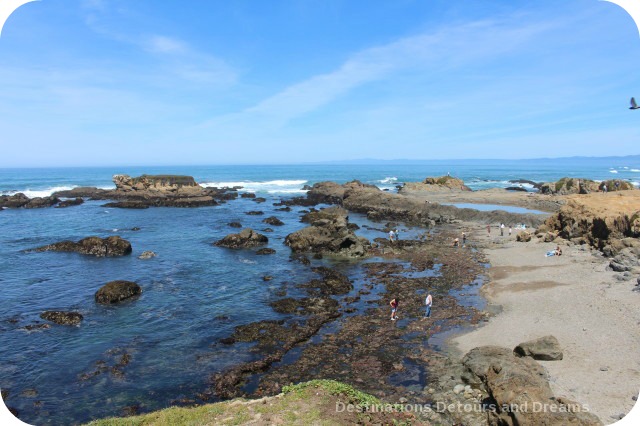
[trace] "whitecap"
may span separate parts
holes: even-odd
[[[384,179],[376,181],[379,183],[386,184],[390,184],[396,182],[397,182],[398,178],[396,177],[385,177]]]
[[[59,186],[51,187],[44,189],[38,189],[40,190],[32,189],[16,190],[4,191],[0,192],[0,195],[14,195],[18,193],[22,193],[26,196],[30,198],[41,197],[46,197],[50,196],[55,192],[67,190],[70,190],[77,187],[76,185],[72,186]]]
[[[640,169],[630,169],[631,172],[637,172],[635,173],[640,172]]]
[[[241,263],[248,264],[255,264],[258,262],[247,259],[241,259],[239,260]]]
[[[242,187],[241,191],[246,192],[286,193],[302,193],[306,192],[301,189],[301,186],[309,182],[306,180],[272,180],[270,181],[230,181],[208,182],[203,182],[199,184],[204,187],[215,187],[219,188],[226,187]]]
[[[617,174],[619,172],[617,170],[613,169],[611,169],[610,172],[611,173]]]

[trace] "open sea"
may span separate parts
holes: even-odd
[[[255,321],[286,318],[268,306],[283,286],[288,286],[290,297],[296,297],[295,285],[315,277],[308,267],[289,260],[290,251],[282,242],[288,234],[305,226],[299,222],[301,207],[293,207],[291,212],[276,211],[272,204],[288,197],[304,195],[303,186],[326,180],[341,182],[357,179],[390,190],[405,181],[419,181],[428,176],[452,175],[461,178],[474,190],[510,186],[509,180],[522,178],[537,181],[554,181],[565,176],[599,180],[617,178],[640,184],[640,160],[632,164],[623,159],[605,159],[513,161],[435,162],[417,165],[326,165],[139,167],[24,169],[0,169],[0,195],[21,192],[32,198],[79,186],[115,187],[111,180],[113,174],[190,174],[203,186],[239,186],[268,200],[261,204],[242,197],[218,206],[195,208],[151,208],[143,210],[103,208],[104,201],[87,201],[83,205],[60,209],[53,208],[4,210],[0,216],[0,389],[8,391],[6,404],[18,410],[20,419],[32,424],[77,424],[101,417],[121,415],[124,407],[137,404],[145,411],[163,408],[182,398],[189,398],[206,388],[210,375],[238,362],[249,361],[252,355],[242,345],[222,346],[219,340],[232,334],[235,326]],[[71,253],[33,253],[26,250],[62,240],[77,240],[94,235],[102,237],[118,235],[132,242],[133,255],[120,258],[94,258]],[[233,220],[259,231],[270,226],[260,222],[273,214],[286,224],[266,234],[276,255],[258,256],[251,250],[233,250],[212,246],[213,242],[239,230],[227,226]],[[95,304],[94,293],[106,282],[119,279],[135,281],[144,289],[141,297],[112,307]],[[51,325],[51,329],[27,331],[23,326],[45,322],[38,317],[43,310],[72,310],[81,312],[85,320],[77,327]],[[371,239],[384,236],[380,224],[370,223],[363,215],[350,215],[351,221],[363,226],[356,234]],[[122,376],[102,372],[91,376],[102,365],[114,367],[124,352],[132,357]],[[339,269],[354,278],[357,293],[358,263],[314,260]],[[136,257],[148,249],[159,255],[147,261]],[[264,216],[245,215],[250,210],[263,210]],[[275,277],[272,281],[262,281],[265,274]]]

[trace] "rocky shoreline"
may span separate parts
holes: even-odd
[[[483,282],[485,257],[478,230],[497,223],[522,224],[539,231],[528,235],[531,244],[550,243],[571,247],[591,246],[612,258],[609,266],[625,281],[640,273],[639,214],[637,191],[564,195],[529,195],[516,191],[523,205],[557,211],[549,215],[510,213],[502,210],[486,211],[442,205],[430,195],[462,197],[471,192],[459,182],[445,177],[406,187],[395,194],[355,181],[344,184],[323,181],[309,188],[306,196],[281,201],[282,211],[293,205],[311,207],[300,220],[309,225],[288,235],[283,243],[291,249],[292,259],[309,265],[310,258],[363,259],[363,274],[357,285],[339,270],[314,267],[317,278],[296,285],[306,293],[303,298],[289,298],[285,287],[271,306],[276,312],[290,314],[288,321],[261,321],[240,326],[229,336],[212,345],[252,344],[252,359],[210,376],[210,386],[194,397],[181,400],[183,405],[242,396],[278,395],[286,384],[320,378],[341,380],[390,402],[434,405],[471,404],[486,408],[469,413],[459,410],[433,410],[425,415],[424,421],[472,424],[536,424],[543,423],[602,424],[595,416],[580,408],[582,404],[555,392],[543,367],[529,357],[537,355],[523,339],[507,349],[482,345],[467,350],[463,358],[453,357],[424,343],[441,334],[486,322],[491,315],[466,302],[458,294],[473,282]],[[117,189],[78,188],[58,193],[45,200],[28,199],[20,194],[0,199],[2,207],[42,207],[65,203],[59,198],[70,198],[68,205],[80,205],[83,199],[117,200],[104,206],[127,208],[212,206],[239,197],[237,188],[201,188],[190,176],[143,176],[136,178],[118,175],[113,178]],[[131,244],[115,236],[104,240],[92,236],[77,242],[65,241],[41,247],[33,251],[69,251],[101,257],[131,254]],[[425,229],[417,238],[389,242],[385,237],[370,241],[357,235],[357,226],[349,222],[349,212],[360,213],[390,229],[403,225]],[[269,238],[247,227],[214,243],[224,249],[254,249],[269,243]],[[138,295],[143,290],[134,282],[111,281],[96,293],[95,302],[110,304]],[[502,407],[535,403],[559,406],[559,413],[514,412]],[[78,325],[83,318],[78,312],[50,312],[41,318],[60,324]],[[431,319],[423,320],[423,299],[427,290],[439,301]],[[392,297],[402,300],[400,321],[389,322],[387,304]],[[452,244],[464,229],[473,242],[464,248]],[[262,221],[274,227],[284,224],[275,215]],[[120,374],[130,358],[112,368]],[[255,254],[273,254],[274,249],[260,248]],[[101,368],[87,374],[87,380],[102,372]],[[580,191],[591,188],[584,183],[576,185]],[[265,200],[243,195],[259,204]],[[333,204],[318,211],[312,206]],[[566,181],[557,191],[569,188]],[[597,208],[604,202],[609,209]],[[242,227],[237,221],[229,226]],[[436,185],[438,190],[424,189]]]

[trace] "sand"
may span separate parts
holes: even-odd
[[[490,282],[482,289],[490,304],[502,306],[502,311],[471,332],[451,338],[450,344],[460,355],[477,346],[496,345],[512,348],[521,342],[551,334],[559,340],[564,352],[564,359],[560,361],[540,361],[549,372],[551,386],[556,396],[564,396],[584,404],[606,424],[629,412],[636,402],[631,398],[638,395],[640,388],[640,292],[631,291],[637,280],[620,282],[615,279],[615,273],[607,270],[608,260],[586,246],[563,246],[563,256],[545,257],[546,252],[555,248],[555,244],[539,242],[535,237],[530,243],[515,242],[515,235],[502,237],[494,229],[490,236],[483,230],[478,229],[470,235],[469,241],[485,247],[484,251],[491,265],[489,270]]]

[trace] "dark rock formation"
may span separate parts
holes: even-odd
[[[217,246],[231,248],[235,249],[240,248],[248,248],[263,245],[268,243],[268,238],[265,236],[256,232],[249,228],[247,228],[237,234],[230,234],[213,244]]]
[[[83,318],[81,314],[77,312],[53,311],[46,311],[40,314],[41,318],[55,323],[61,325],[79,325]]]
[[[134,282],[120,280],[116,281],[113,281],[106,284],[95,293],[95,302],[103,304],[111,304],[119,302],[140,294],[142,291],[141,287]]]
[[[56,192],[51,195],[61,198],[87,198],[95,200],[103,200],[108,198],[109,190],[102,189],[93,187],[77,187],[70,190],[65,190]]]
[[[266,198],[262,197],[257,197],[252,200],[253,201],[257,203],[261,203],[266,202]]]
[[[353,289],[353,285],[346,275],[332,269],[324,267],[316,267],[311,269],[312,271],[321,275],[323,279],[314,279],[299,286],[301,287],[309,289],[310,292],[325,296],[334,295],[341,295],[349,293]]]
[[[262,215],[265,213],[261,211],[249,211],[244,214],[249,215]]]
[[[228,224],[230,227],[237,228],[241,228],[242,226],[243,225],[239,222],[232,222]]]
[[[284,225],[284,221],[283,223],[281,220],[274,216],[271,216],[261,221],[264,223],[274,226],[280,226]]]
[[[22,193],[18,193],[10,196],[6,195],[0,196],[0,208],[39,208],[50,207],[60,202],[60,199],[55,196],[43,197],[36,197],[31,199]]]
[[[558,341],[554,336],[549,335],[540,338],[522,343],[516,346],[513,351],[516,356],[523,357],[531,357],[537,360],[554,361],[563,359],[563,354]]]
[[[132,248],[130,242],[118,236],[112,236],[104,239],[97,237],[88,237],[77,242],[69,241],[64,241],[37,248],[33,251],[40,252],[49,251],[72,252],[100,257],[111,257],[128,255],[132,252]]]
[[[62,201],[56,206],[54,207],[59,208],[63,208],[67,207],[80,205],[84,203],[84,199],[80,197],[78,197],[74,199],[70,199]]]
[[[485,346],[472,349],[466,354],[462,361],[467,370],[467,381],[474,383],[479,379],[486,389],[496,410],[487,412],[489,425],[557,425],[561,424],[584,425],[602,425],[597,417],[589,413],[585,407],[578,403],[561,398],[554,397],[542,366],[529,357],[521,358],[516,357],[511,350],[493,346]],[[508,407],[517,407],[517,409],[508,409]]]
[[[25,208],[41,208],[50,207],[60,202],[60,199],[54,196],[50,196],[48,197],[37,197],[30,199],[28,203],[23,206]]]
[[[524,231],[520,231],[516,236],[516,241],[521,242],[527,242],[531,241],[532,237],[531,233],[528,232],[523,230]]]
[[[277,251],[271,248],[262,248],[256,251],[256,255],[266,255],[275,254],[276,252]]]
[[[287,314],[310,315],[333,313],[337,312],[339,305],[337,301],[329,297],[315,297],[311,298],[305,298],[301,299],[287,298],[271,302],[270,305],[276,312]]]
[[[310,222],[311,226],[307,227],[288,235],[285,239],[285,244],[291,248],[293,252],[305,252],[309,251],[313,252],[357,257],[365,255],[370,244],[368,240],[356,236],[348,226],[348,218],[346,210],[338,207],[332,207],[316,212],[312,212],[305,216],[304,220]]]
[[[513,191],[528,192],[526,188],[522,187],[508,187],[504,189],[508,191]]]
[[[239,196],[242,198],[252,198],[250,199],[256,198],[256,195],[254,193],[250,193],[246,192],[248,193],[243,193]]]

